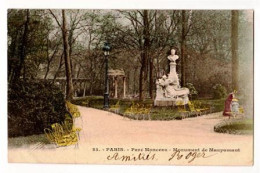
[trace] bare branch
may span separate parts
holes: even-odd
[[[50,8],[49,11],[56,21],[59,27],[62,29],[62,27],[60,23],[55,15]]]

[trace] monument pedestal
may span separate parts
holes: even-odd
[[[164,107],[169,106],[175,106],[176,104],[176,100],[168,100],[170,101],[164,100],[155,100],[154,102],[154,106],[159,106],[163,107],[166,106]]]
[[[181,98],[183,97],[175,98],[169,98],[155,99],[154,102],[154,106],[163,106],[161,107],[166,106],[164,107],[169,106],[176,106],[176,102],[180,101],[181,102],[185,105],[188,104],[189,100],[188,96],[184,96],[186,97]]]
[[[179,81],[178,75],[176,71],[176,63],[175,61],[179,58],[177,57],[179,56],[175,55],[175,51],[173,48],[171,51],[171,55],[167,56],[170,61],[170,72],[167,77],[166,75],[162,76],[162,78],[157,80],[156,83],[156,97],[154,101],[154,106],[175,106],[178,101],[180,102],[177,104],[188,104],[189,98],[188,99],[189,89],[187,88],[181,88]]]

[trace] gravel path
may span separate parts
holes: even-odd
[[[119,116],[115,114],[103,111],[90,108],[86,108],[80,107],[80,110],[84,116],[83,121],[85,131],[84,131],[86,138],[86,142],[92,144],[101,144],[122,145],[131,143],[132,144],[161,144],[192,143],[196,144],[213,143],[232,142],[236,141],[247,140],[251,138],[251,136],[246,136],[225,134],[215,133],[213,129],[215,124],[226,118],[222,116],[221,117],[222,113],[214,113],[210,115],[193,118],[188,118],[183,120],[161,121],[133,120]]]
[[[18,147],[12,147],[12,143],[17,143],[18,140],[26,141],[26,138],[21,138],[9,139],[9,162],[26,162],[59,163],[102,163],[111,164],[109,163],[124,164],[120,162],[108,162],[105,159],[107,152],[102,152],[96,153],[92,151],[93,147],[97,147],[104,149],[112,147],[135,148],[147,147],[158,148],[171,148],[175,147],[190,148],[199,148],[197,147],[207,148],[211,147],[218,148],[240,148],[241,152],[239,154],[241,157],[238,162],[228,157],[237,156],[233,153],[226,153],[215,157],[216,161],[214,161],[214,158],[210,158],[211,161],[199,160],[194,164],[219,165],[240,165],[238,164],[248,165],[252,164],[252,157],[253,135],[235,135],[215,133],[213,130],[214,125],[218,123],[225,118],[220,112],[194,118],[189,118],[182,120],[161,121],[131,120],[115,114],[104,111],[91,108],[79,107],[82,117],[76,120],[76,125],[82,127],[82,131],[80,137],[79,148],[75,149],[74,146],[65,148],[56,148],[50,145],[28,144]],[[152,164],[167,164],[162,159]],[[176,164],[185,164],[185,162],[175,163]],[[149,164],[144,162],[140,162],[140,164]],[[37,151],[37,146],[41,146]],[[165,152],[161,157],[165,157]],[[63,157],[65,153],[67,157]],[[99,158],[105,158],[103,160]]]

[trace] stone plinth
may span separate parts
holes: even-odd
[[[176,99],[177,98],[171,98],[155,99],[154,102],[154,106],[176,106],[176,102],[179,101],[181,101],[184,105],[188,104],[189,99],[186,95],[186,97],[180,97]]]
[[[161,107],[166,106],[175,106],[176,104],[175,105],[176,101],[175,99],[174,101],[172,100],[173,101],[169,100],[170,101],[165,100],[155,100],[154,102],[154,106],[163,106]]]

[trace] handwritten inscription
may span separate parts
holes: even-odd
[[[184,159],[189,161],[187,162],[190,163],[196,159],[197,158],[205,158],[203,159],[211,157],[217,154],[217,153],[211,155],[207,155],[203,152],[189,152],[189,153],[185,155],[180,152],[182,151],[177,150],[175,151],[174,151],[168,160],[169,161],[173,160],[175,158],[178,160]]]
[[[126,161],[124,162],[131,161],[145,160],[149,161],[147,160],[154,160],[156,155],[157,154],[152,154],[150,151],[148,154],[144,153],[138,153],[136,156],[135,154],[129,155],[121,155],[117,152],[115,153],[107,156],[107,160],[113,160]]]
[[[155,160],[156,158],[156,154],[152,154],[150,151],[148,154],[144,153],[133,154],[129,155],[122,155],[117,152],[116,153],[108,155],[107,158],[107,160],[124,161],[124,162],[131,161],[139,161],[143,160],[144,161]],[[195,159],[200,158],[204,159],[207,158],[211,157],[217,154],[217,153],[209,155],[205,155],[207,154],[203,152],[191,152],[184,154],[180,151],[174,151],[171,155],[168,161],[171,161],[175,159],[178,160],[184,159],[188,161],[188,163],[190,163],[194,161]]]
[[[110,147],[112,148],[106,147],[102,148],[92,148],[92,151],[97,152],[105,152],[109,153],[104,157],[109,161],[133,162],[140,161],[158,161],[158,159],[162,159],[168,162],[180,161],[184,161],[188,163],[191,163],[198,159],[206,159],[221,153],[226,152],[240,152],[239,148],[234,149],[210,148],[174,148],[170,149],[164,148],[136,148],[132,147],[126,148]]]

